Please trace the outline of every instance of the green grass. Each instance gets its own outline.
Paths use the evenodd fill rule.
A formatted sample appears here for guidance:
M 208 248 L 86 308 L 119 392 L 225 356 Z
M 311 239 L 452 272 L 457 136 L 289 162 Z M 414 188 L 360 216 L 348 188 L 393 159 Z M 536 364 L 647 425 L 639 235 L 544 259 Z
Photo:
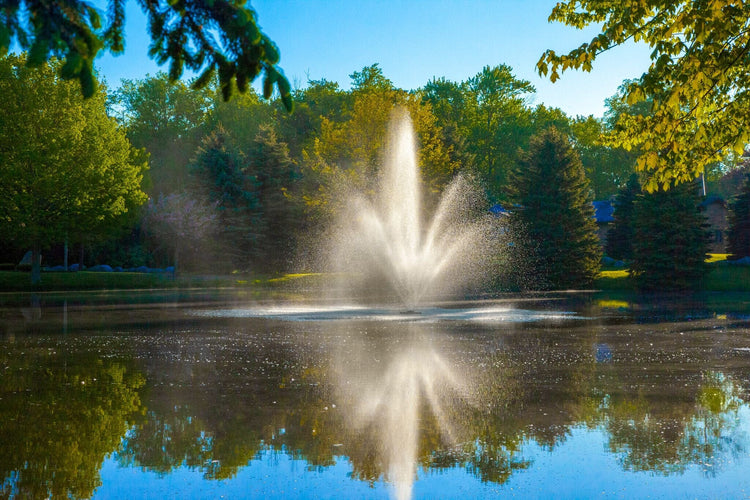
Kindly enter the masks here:
M 271 276 L 261 276 L 236 273 L 229 275 L 208 276 L 183 274 L 174 279 L 166 274 L 88 272 L 42 272 L 42 283 L 32 288 L 29 272 L 7 271 L 0 271 L 0 291 L 5 292 L 116 290 L 149 290 L 183 288 L 226 288 L 249 289 L 271 289 L 282 290 L 303 287 L 324 287 L 330 275 L 318 273 L 299 273 Z M 709 292 L 750 292 L 750 266 L 730 266 L 720 261 L 726 260 L 726 255 L 713 253 L 708 260 L 710 270 L 704 282 L 702 289 Z M 594 283 L 595 288 L 607 291 L 632 291 L 634 287 L 628 269 L 604 269 Z
M 728 257 L 731 254 L 718 254 L 710 253 L 709 255 L 708 253 L 708 257 L 706 260 L 707 263 L 711 263 L 715 262 L 726 261 Z
M 168 274 L 156 274 L 121 272 L 91 272 L 87 271 L 77 272 L 42 272 L 41 277 L 41 283 L 33 287 L 30 280 L 30 273 L 14 271 L 0 271 L 0 291 L 36 291 L 125 290 L 175 288 L 202 287 L 231 286 L 240 280 L 228 277 L 178 276 L 175 280 Z
M 606 270 L 600 271 L 598 278 L 594 281 L 594 287 L 603 290 L 629 290 L 633 289 L 632 280 L 628 269 L 619 269 L 617 270 Z
M 729 291 L 735 291 L 750 292 L 750 266 L 711 266 L 711 270 L 705 280 L 703 288 L 707 291 L 718 291 L 722 292 Z
M 727 254 L 711 254 L 706 261 L 709 265 L 709 271 L 700 290 L 711 292 L 750 292 L 750 266 L 733 266 L 727 265 L 722 262 L 726 260 Z M 623 269 L 617 270 L 602 270 L 595 282 L 594 287 L 603 290 L 630 290 L 634 288 L 628 270 Z
M 0 291 L 6 292 L 59 291 L 122 290 L 149 290 L 183 288 L 232 288 L 245 289 L 272 288 L 276 289 L 290 286 L 322 284 L 326 275 L 318 273 L 302 273 L 268 276 L 249 275 L 240 273 L 234 273 L 227 275 L 201 275 L 181 274 L 174 280 L 170 274 L 117 272 L 42 272 L 41 283 L 35 286 L 31 285 L 30 272 L 10 271 L 0 271 Z

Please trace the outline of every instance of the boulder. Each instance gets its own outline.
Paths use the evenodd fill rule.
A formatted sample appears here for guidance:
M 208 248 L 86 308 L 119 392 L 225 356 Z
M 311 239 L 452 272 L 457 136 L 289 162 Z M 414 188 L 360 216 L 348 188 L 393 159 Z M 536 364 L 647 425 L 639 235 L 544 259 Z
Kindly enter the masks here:
M 102 265 L 97 265 L 90 268 L 89 267 L 89 271 L 102 272 L 111 272 L 113 271 L 112 267 L 106 264 L 100 264 Z

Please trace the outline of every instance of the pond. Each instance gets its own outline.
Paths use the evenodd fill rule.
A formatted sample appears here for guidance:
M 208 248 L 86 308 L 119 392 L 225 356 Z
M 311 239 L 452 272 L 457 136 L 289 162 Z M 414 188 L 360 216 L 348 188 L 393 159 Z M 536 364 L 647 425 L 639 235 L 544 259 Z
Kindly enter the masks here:
M 638 303 L 591 294 L 563 294 L 435 304 L 418 311 L 317 302 L 303 299 L 270 301 L 226 291 L 154 294 L 5 297 L 0 308 L 0 496 L 14 498 L 538 498 L 643 497 L 738 498 L 750 496 L 750 296 L 678 298 L 665 303 L 650 297 Z

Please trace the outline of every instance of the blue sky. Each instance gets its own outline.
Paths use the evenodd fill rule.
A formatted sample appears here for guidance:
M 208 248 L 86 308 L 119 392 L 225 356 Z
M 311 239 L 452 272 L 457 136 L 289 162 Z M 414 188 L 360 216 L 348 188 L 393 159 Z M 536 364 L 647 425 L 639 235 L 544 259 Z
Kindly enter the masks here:
M 634 44 L 614 49 L 598 58 L 591 73 L 567 72 L 554 84 L 536 75 L 535 66 L 544 49 L 551 48 L 561 53 L 588 41 L 597 33 L 596 29 L 580 30 L 546 21 L 556 0 L 254 0 L 250 3 L 256 11 L 261 29 L 280 46 L 281 55 L 280 66 L 295 87 L 304 87 L 309 79 L 325 79 L 338 82 L 344 90 L 349 88 L 350 74 L 374 63 L 379 63 L 384 73 L 396 86 L 407 90 L 421 87 L 433 77 L 445 77 L 454 81 L 463 81 L 475 75 L 486 65 L 506 64 L 512 67 L 517 77 L 531 81 L 537 90 L 533 102 L 561 108 L 570 115 L 603 115 L 604 100 L 613 94 L 624 78 L 639 77 L 648 66 L 649 47 Z M 155 74 L 160 68 L 147 57 L 148 44 L 146 24 L 135 1 L 128 3 L 126 51 L 119 57 L 103 56 L 96 64 L 111 87 L 118 87 L 121 78 L 141 78 L 148 74 Z

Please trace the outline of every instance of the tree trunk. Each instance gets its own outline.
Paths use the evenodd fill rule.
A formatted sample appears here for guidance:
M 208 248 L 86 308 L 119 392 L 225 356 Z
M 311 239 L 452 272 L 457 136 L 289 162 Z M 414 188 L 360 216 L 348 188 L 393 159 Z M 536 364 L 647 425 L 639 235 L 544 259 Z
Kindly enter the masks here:
M 38 285 L 41 281 L 41 249 L 39 243 L 34 243 L 32 248 L 31 269 L 31 279 L 32 285 Z
M 67 273 L 68 269 L 68 255 L 69 251 L 68 242 L 68 237 L 66 233 L 66 235 L 64 245 L 64 269 Z
M 81 241 L 80 245 L 79 264 L 78 271 L 83 271 L 84 267 L 84 243 L 82 242 Z
M 178 265 L 178 255 L 179 251 L 178 248 L 175 248 L 174 255 L 174 270 L 172 274 L 173 279 L 175 279 L 177 275 Z

